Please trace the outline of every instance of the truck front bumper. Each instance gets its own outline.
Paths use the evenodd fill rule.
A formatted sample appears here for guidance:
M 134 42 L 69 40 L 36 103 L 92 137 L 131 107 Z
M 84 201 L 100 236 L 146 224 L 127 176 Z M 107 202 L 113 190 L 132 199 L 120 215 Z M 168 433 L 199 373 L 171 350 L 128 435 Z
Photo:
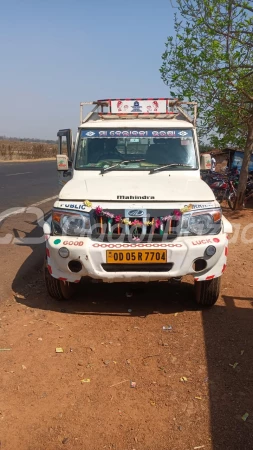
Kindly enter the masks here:
M 65 281 L 78 283 L 82 277 L 88 277 L 105 282 L 142 282 L 166 280 L 181 277 L 185 275 L 192 275 L 196 281 L 200 281 L 215 278 L 221 276 L 226 267 L 226 263 L 228 250 L 228 240 L 225 232 L 218 235 L 212 236 L 179 237 L 171 241 L 160 242 L 156 243 L 144 243 L 102 242 L 94 240 L 88 237 L 65 237 L 47 236 L 46 244 L 47 266 L 50 273 L 55 278 Z M 124 270 L 124 265 L 114 268 L 111 264 L 109 272 L 106 258 L 107 250 L 138 250 L 155 251 L 158 249 L 166 249 L 167 255 L 168 270 L 164 270 L 165 266 L 157 265 L 156 267 L 146 264 L 143 271 L 143 264 L 138 270 L 138 264 L 135 265 L 134 271 Z M 206 252 L 207 246 L 214 246 L 217 252 L 212 256 L 207 256 Z M 204 269 L 198 271 L 194 270 L 194 265 L 196 260 L 202 260 L 201 267 L 204 265 Z M 64 258 L 60 256 L 59 251 L 63 247 L 67 248 L 69 252 L 69 256 Z M 74 266 L 75 270 L 80 269 L 77 273 L 70 269 L 72 261 L 78 261 Z

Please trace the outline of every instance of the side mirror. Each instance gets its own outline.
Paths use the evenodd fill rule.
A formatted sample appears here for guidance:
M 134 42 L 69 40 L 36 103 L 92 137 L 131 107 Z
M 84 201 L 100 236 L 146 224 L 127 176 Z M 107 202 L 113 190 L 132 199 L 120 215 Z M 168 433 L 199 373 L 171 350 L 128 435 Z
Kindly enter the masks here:
M 203 170 L 211 170 L 211 158 L 210 154 L 202 154 L 200 157 L 200 169 Z
M 61 154 L 63 153 L 63 147 L 62 149 L 63 144 L 62 142 L 62 138 L 66 137 L 67 152 L 69 160 L 72 160 L 73 143 L 72 130 L 70 129 L 61 129 L 63 130 L 59 130 L 57 134 L 58 138 L 58 153 Z
M 57 165 L 57 170 L 60 171 L 67 171 L 69 167 L 69 165 L 68 156 L 63 154 L 58 154 L 56 155 Z

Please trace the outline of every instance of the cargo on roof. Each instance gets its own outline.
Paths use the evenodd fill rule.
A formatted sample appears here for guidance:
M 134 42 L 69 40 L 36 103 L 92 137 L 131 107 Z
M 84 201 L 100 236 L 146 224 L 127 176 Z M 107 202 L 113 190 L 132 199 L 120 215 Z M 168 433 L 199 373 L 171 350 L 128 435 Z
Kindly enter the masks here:
M 80 102 L 80 125 L 87 122 L 100 119 L 105 120 L 115 120 L 120 119 L 124 120 L 129 119 L 162 119 L 171 120 L 177 118 L 192 123 L 195 127 L 197 116 L 197 102 L 182 102 L 177 99 L 163 98 L 146 98 L 144 99 L 115 99 L 101 100 L 90 102 Z M 95 105 L 93 109 L 83 118 L 83 106 Z M 189 115 L 189 108 L 193 109 L 193 116 Z

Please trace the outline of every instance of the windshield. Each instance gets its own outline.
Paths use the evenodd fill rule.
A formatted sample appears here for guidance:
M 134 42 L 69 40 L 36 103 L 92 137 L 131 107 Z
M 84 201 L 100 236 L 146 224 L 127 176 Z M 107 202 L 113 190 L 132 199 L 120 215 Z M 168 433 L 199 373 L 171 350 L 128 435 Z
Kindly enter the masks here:
M 118 171 L 135 170 L 153 170 L 157 167 L 164 166 L 162 170 L 192 170 L 197 168 L 196 150 L 194 146 L 193 133 L 191 129 L 178 129 L 174 130 L 170 129 L 165 131 L 157 130 L 148 130 L 144 131 L 134 130 L 89 130 L 85 129 L 80 132 L 75 168 L 78 170 L 101 170 L 103 173 L 109 169 Z

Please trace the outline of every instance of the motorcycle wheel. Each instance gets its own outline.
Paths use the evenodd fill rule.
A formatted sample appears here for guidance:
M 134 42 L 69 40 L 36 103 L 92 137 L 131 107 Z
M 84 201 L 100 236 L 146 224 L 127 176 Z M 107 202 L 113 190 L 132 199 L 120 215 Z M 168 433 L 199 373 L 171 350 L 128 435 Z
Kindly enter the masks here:
M 228 201 L 228 205 L 231 210 L 234 210 L 236 201 L 236 194 L 232 192 L 232 193 L 229 194 L 227 201 Z
M 220 190 L 216 189 L 218 190 L 213 190 L 214 195 L 216 200 L 220 203 L 224 200 L 224 198 L 223 194 Z

